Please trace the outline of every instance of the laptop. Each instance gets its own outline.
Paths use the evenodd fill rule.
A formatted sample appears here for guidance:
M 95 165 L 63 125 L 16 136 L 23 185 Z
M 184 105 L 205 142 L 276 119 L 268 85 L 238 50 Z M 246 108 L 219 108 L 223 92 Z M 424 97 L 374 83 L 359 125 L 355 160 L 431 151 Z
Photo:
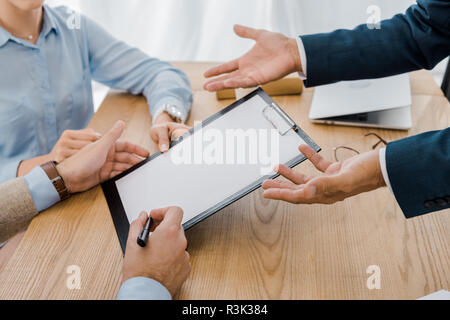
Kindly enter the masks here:
M 311 107 L 309 117 L 312 122 L 333 125 L 338 125 L 406 130 L 412 128 L 411 109 L 411 91 L 409 74 L 403 74 L 401 75 L 377 79 L 353 81 L 346 81 L 328 85 L 321 86 L 316 88 Z

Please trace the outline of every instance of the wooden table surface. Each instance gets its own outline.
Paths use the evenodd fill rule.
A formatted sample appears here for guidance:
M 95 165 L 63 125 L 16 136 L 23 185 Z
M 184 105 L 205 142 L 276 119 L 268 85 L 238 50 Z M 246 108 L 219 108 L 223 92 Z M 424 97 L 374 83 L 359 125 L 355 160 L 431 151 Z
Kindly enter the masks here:
M 450 289 L 450 210 L 406 220 L 392 194 L 385 188 L 371 193 L 363 194 L 334 205 L 294 205 L 262 199 L 261 190 L 256 191 L 187 231 L 192 264 L 192 271 L 177 298 L 182 299 L 414 299 L 442 289 Z M 121 283 L 122 253 L 102 190 L 98 187 L 57 205 L 34 219 L 19 246 L 0 275 L 0 299 L 114 299 Z M 389 141 L 431 130 L 445 128 L 450 125 L 450 105 L 427 71 L 412 73 L 413 111 L 413 129 L 408 132 L 388 130 L 376 130 L 311 124 L 307 117 L 314 89 L 307 89 L 302 96 L 278 97 L 273 98 L 323 148 L 322 155 L 332 160 L 332 147 L 345 144 L 367 151 L 371 144 L 361 136 L 370 131 L 375 131 Z M 104 134 L 118 118 L 124 120 L 128 126 L 123 138 L 149 148 L 153 153 L 156 149 L 149 136 L 151 121 L 144 98 L 121 93 L 110 93 L 89 125 Z M 231 101 L 217 101 L 214 94 L 202 91 L 203 71 L 211 64 L 199 63 L 175 63 L 190 76 L 195 96 L 189 123 L 201 120 L 227 106 Z M 372 265 L 380 266 L 381 273 L 381 290 L 369 290 L 366 286 L 368 275 L 365 270 Z M 68 290 L 66 283 L 69 276 L 66 269 L 72 265 L 80 266 L 81 273 L 81 289 Z M 314 173 L 311 163 L 304 163 L 296 169 L 308 173 Z

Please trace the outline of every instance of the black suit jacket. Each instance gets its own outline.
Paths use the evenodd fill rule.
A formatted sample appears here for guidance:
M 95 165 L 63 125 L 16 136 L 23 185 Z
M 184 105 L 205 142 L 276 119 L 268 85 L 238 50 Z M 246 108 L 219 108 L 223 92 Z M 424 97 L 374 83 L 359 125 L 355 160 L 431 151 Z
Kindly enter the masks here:
M 450 55 L 450 0 L 418 0 L 416 5 L 410 7 L 404 15 L 397 15 L 389 20 L 382 21 L 379 29 L 369 29 L 367 25 L 361 25 L 353 30 L 338 30 L 331 33 L 302 36 L 307 58 L 307 74 L 306 86 L 315 86 L 343 80 L 351 80 L 384 77 L 420 69 L 431 69 L 439 62 Z M 441 131 L 431 132 L 394 142 L 388 145 L 386 152 L 386 162 L 389 178 L 394 194 L 406 217 L 412 217 L 450 207 L 450 128 Z

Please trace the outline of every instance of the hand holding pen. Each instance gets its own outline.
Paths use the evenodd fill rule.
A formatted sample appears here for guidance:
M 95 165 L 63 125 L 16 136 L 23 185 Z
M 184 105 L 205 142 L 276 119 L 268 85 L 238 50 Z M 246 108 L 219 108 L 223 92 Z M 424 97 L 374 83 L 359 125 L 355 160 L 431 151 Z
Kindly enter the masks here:
M 172 296 L 177 292 L 181 285 L 187 277 L 191 268 L 190 261 L 190 255 L 186 250 L 187 246 L 187 242 L 182 225 L 183 211 L 177 207 L 171 207 L 162 209 L 152 210 L 149 216 L 146 212 L 141 213 L 140 217 L 131 223 L 130 230 L 125 255 L 123 271 L 123 281 L 137 277 L 146 277 L 158 281 L 168 289 Z M 146 245 L 142 247 L 136 242 L 141 233 L 143 241 Z M 148 239 L 148 237 L 151 231 L 151 235 Z

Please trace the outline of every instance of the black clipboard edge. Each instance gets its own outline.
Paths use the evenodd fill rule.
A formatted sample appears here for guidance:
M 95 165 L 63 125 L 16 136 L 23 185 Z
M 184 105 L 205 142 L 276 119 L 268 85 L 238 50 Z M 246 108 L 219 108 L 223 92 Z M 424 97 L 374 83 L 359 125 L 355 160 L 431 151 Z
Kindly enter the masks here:
M 146 164 L 162 154 L 161 152 L 157 152 L 137 165 L 129 169 L 116 177 L 101 184 L 102 189 L 108 204 L 109 209 L 111 214 L 123 253 L 125 253 L 126 245 L 130 224 L 126 215 L 116 187 L 115 182 L 135 170 Z M 215 206 L 201 213 L 192 219 L 183 224 L 183 229 L 188 230 L 198 223 L 204 220 L 242 198 L 252 192 L 261 187 L 264 180 L 279 178 L 279 174 L 269 176 L 264 176 L 252 184 L 226 199 Z M 263 89 L 259 87 L 254 91 L 203 121 L 192 129 L 178 140 L 170 144 L 172 147 L 183 141 L 183 137 L 191 135 L 197 130 L 204 127 L 245 102 L 258 95 L 265 100 L 268 104 L 275 103 L 267 94 Z M 322 150 L 302 129 L 295 125 L 294 130 L 305 142 L 317 152 Z M 307 159 L 306 156 L 300 155 L 284 165 L 293 168 Z M 286 113 L 285 115 L 295 123 Z

